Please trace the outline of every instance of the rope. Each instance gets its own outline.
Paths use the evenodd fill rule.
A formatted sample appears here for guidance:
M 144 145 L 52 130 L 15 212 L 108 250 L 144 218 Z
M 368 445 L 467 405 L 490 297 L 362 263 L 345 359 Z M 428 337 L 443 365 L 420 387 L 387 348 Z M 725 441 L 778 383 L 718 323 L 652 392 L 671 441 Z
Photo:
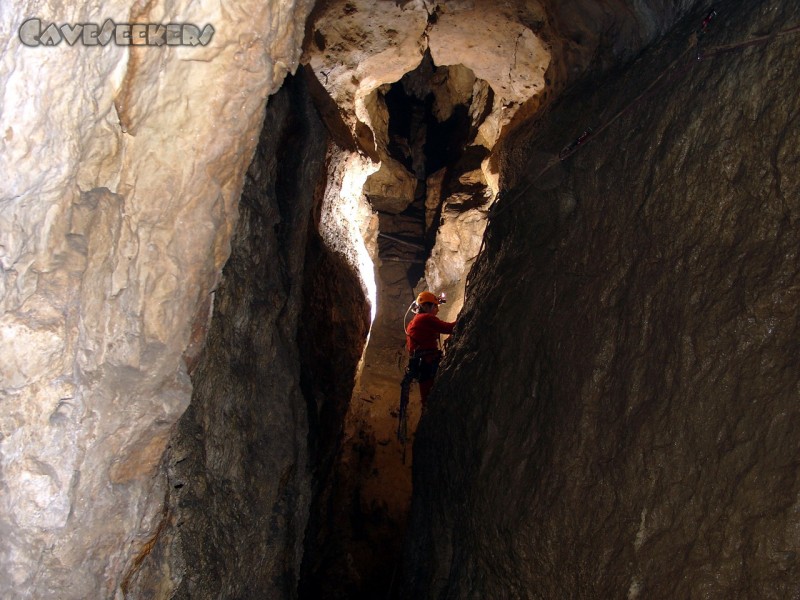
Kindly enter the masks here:
M 671 63 L 660 74 L 645 90 L 620 110 L 610 119 L 595 130 L 587 129 L 582 136 L 575 140 L 556 157 L 549 160 L 539 172 L 523 186 L 519 188 L 510 196 L 506 198 L 500 195 L 490 207 L 488 220 L 487 229 L 492 219 L 503 213 L 506 209 L 513 205 L 514 201 L 526 192 L 548 171 L 554 166 L 570 157 L 618 120 L 622 116 L 647 97 L 659 89 L 660 85 L 667 83 L 670 79 L 683 74 L 688 71 L 698 62 L 729 52 L 760 44 L 765 44 L 777 38 L 800 33 L 800 24 L 768 35 L 736 43 L 712 47 L 704 53 L 697 52 L 696 59 L 689 62 L 685 67 L 671 73 L 672 69 L 692 50 L 698 47 L 698 33 L 693 33 L 688 47 Z M 476 264 L 485 247 L 486 236 L 484 236 L 473 266 Z M 466 284 L 468 287 L 470 278 L 468 273 Z M 708 23 L 704 21 L 703 34 Z M 669 73 L 672 77 L 665 78 Z
M 414 248 L 418 250 L 424 251 L 427 249 L 423 246 L 403 239 L 396 236 L 381 232 L 379 232 L 378 236 L 400 244 L 408 246 Z
M 703 55 L 698 56 L 698 61 L 707 58 L 705 57 L 715 56 L 730 51 L 760 44 L 767 43 L 776 38 L 794 34 L 800 32 L 800 25 L 786 29 L 776 32 L 776 33 L 733 44 L 718 46 L 711 49 Z

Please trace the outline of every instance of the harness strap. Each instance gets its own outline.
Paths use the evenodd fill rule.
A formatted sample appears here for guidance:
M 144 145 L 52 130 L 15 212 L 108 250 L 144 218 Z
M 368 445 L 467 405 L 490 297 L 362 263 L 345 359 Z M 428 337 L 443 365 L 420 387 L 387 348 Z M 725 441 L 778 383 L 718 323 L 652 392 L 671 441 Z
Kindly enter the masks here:
M 412 353 L 410 357 L 411 359 L 420 358 L 437 354 L 441 355 L 441 351 L 438 349 L 417 349 Z

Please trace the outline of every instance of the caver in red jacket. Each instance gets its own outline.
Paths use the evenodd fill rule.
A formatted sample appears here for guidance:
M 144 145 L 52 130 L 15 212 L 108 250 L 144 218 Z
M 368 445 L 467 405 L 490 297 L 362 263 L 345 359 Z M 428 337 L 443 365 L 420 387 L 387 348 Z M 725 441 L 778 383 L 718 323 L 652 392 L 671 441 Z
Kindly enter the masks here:
M 432 386 L 441 355 L 439 348 L 439 334 L 452 334 L 456 323 L 442 321 L 432 313 L 418 313 L 411 321 L 406 329 L 407 337 L 407 348 L 412 359 L 420 357 L 422 362 L 420 370 L 419 383 L 422 404 L 424 408 L 429 393 Z

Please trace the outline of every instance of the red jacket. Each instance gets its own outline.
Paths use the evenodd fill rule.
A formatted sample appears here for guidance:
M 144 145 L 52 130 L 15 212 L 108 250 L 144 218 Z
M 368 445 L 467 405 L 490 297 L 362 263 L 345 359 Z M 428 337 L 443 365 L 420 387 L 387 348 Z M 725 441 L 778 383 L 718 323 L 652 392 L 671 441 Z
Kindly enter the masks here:
M 411 353 L 417 350 L 435 350 L 439 348 L 439 334 L 452 334 L 456 322 L 444 322 L 432 314 L 428 313 L 419 313 L 412 319 L 407 328 L 407 349 Z

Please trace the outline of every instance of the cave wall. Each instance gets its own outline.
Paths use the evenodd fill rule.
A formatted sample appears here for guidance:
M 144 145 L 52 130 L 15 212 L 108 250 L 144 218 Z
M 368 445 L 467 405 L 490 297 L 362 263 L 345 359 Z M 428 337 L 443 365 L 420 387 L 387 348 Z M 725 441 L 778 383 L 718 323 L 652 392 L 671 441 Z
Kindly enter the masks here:
M 485 247 L 472 272 L 461 322 L 415 444 L 413 505 L 404 581 L 409 598 L 788 598 L 800 595 L 798 437 L 800 256 L 799 94 L 800 64 L 796 33 L 725 51 L 720 48 L 797 25 L 799 5 L 774 0 L 756 3 L 727 2 L 707 32 L 698 36 L 701 59 L 691 41 L 705 13 L 695 13 L 628 69 L 565 99 L 508 145 L 503 160 L 516 187 L 503 191 L 490 216 Z M 597 133 L 562 162 L 559 152 L 589 126 Z
M 203 351 L 191 376 L 194 390 L 191 403 L 170 440 L 164 466 L 168 480 L 167 502 L 158 535 L 122 588 L 129 598 L 296 597 L 310 507 L 315 502 L 321 473 L 325 473 L 336 450 L 344 414 L 369 325 L 369 310 L 361 283 L 349 261 L 324 243 L 318 230 L 325 189 L 328 135 L 310 100 L 302 77 L 290 78 L 269 102 L 261 139 L 243 191 L 231 255 L 214 298 L 213 317 Z
M 260 134 L 264 101 L 296 65 L 300 38 L 310 0 L 207 5 L 202 3 L 90 4 L 15 2 L 3 4 L 4 27 L 0 28 L 2 103 L 0 110 L 0 171 L 6 176 L 0 188 L 0 483 L 0 564 L 7 576 L 0 578 L 0 595 L 70 598 L 113 596 L 126 572 L 125 586 L 147 585 L 133 574 L 144 573 L 160 527 L 174 527 L 162 512 L 165 496 L 178 497 L 158 471 L 172 428 L 192 394 L 186 365 L 196 365 L 212 306 L 209 300 L 227 258 L 245 173 Z M 658 33 L 692 3 L 654 0 L 627 12 L 625 2 L 585 3 L 600 8 L 583 16 L 577 4 L 558 6 L 546 25 L 559 69 L 567 74 L 569 51 L 586 65 L 634 55 L 638 42 Z M 22 48 L 15 33 L 23 20 L 34 15 L 58 23 L 167 21 L 173 18 L 217 27 L 213 44 L 206 48 L 37 48 Z M 297 568 L 296 538 L 279 528 L 278 536 L 290 579 Z M 570 188 L 559 187 L 560 220 L 576 199 Z M 168 587 L 183 579 L 178 561 L 158 580 Z M 526 155 L 508 152 L 508 164 L 522 174 Z M 571 127 L 555 127 L 554 141 L 568 139 L 577 132 Z M 556 82 L 556 90 L 581 73 L 581 66 Z M 560 315 L 568 311 L 569 301 L 558 291 Z M 597 45 L 601 31 L 620 41 Z M 785 194 L 791 175 L 782 175 L 779 189 Z M 509 252 L 495 239 L 494 257 Z M 411 39 L 412 54 L 421 56 L 422 48 Z M 534 18 L 525 26 L 535 31 L 541 25 Z M 510 225 L 498 217 L 497 232 Z
M 172 427 L 189 403 L 191 388 L 184 361 L 197 359 L 208 318 L 208 299 L 226 260 L 245 173 L 253 155 L 264 116 L 264 101 L 296 66 L 310 1 L 246 2 L 229 5 L 188 2 L 39 2 L 16 0 L 2 4 L 0 80 L 0 316 L 0 589 L 1 597 L 72 598 L 113 597 L 131 561 L 149 541 L 160 520 L 165 491 L 163 479 L 155 477 Z M 27 48 L 16 35 L 22 22 L 30 16 L 58 24 L 180 21 L 216 27 L 211 43 L 203 47 L 67 46 Z
M 328 175 L 323 206 L 315 215 L 315 225 L 310 234 L 304 294 L 304 316 L 299 329 L 299 343 L 303 349 L 301 386 L 310 406 L 309 441 L 313 458 L 313 493 L 310 503 L 298 597 L 311 600 L 333 597 L 345 583 L 341 572 L 332 572 L 328 566 L 333 556 L 335 561 L 344 559 L 341 544 L 346 529 L 340 526 L 350 518 L 351 498 L 343 499 L 343 473 L 337 468 L 346 446 L 346 418 L 358 373 L 362 371 L 366 340 L 371 333 L 371 302 L 358 274 L 360 270 L 357 246 L 374 253 L 377 233 L 377 219 L 361 191 L 365 178 L 376 169 L 370 160 L 332 145 L 328 154 Z M 348 190 L 348 173 L 359 173 L 358 184 Z

